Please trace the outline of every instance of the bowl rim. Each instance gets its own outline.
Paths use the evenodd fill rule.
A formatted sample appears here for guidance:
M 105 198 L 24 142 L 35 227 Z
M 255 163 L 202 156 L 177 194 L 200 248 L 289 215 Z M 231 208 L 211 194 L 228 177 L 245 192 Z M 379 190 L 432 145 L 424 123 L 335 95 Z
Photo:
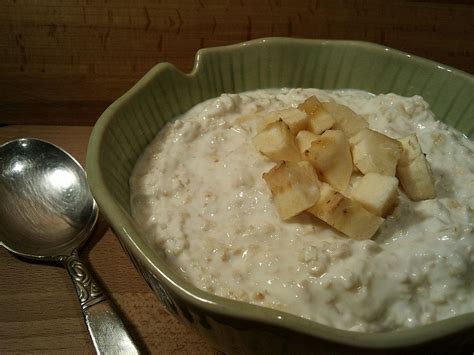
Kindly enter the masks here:
M 299 43 L 303 45 L 316 47 L 328 45 L 344 46 L 399 57 L 404 57 L 414 63 L 427 65 L 434 69 L 447 71 L 452 75 L 466 79 L 474 85 L 474 77 L 468 73 L 434 61 L 406 53 L 386 46 L 368 42 L 344 40 L 306 39 L 279 37 L 267 37 L 224 46 L 201 49 L 197 51 L 192 72 L 184 73 L 169 63 L 160 63 L 155 65 L 135 84 L 104 111 L 94 126 L 87 148 L 86 169 L 93 194 L 102 212 L 110 224 L 115 233 L 131 254 L 157 278 L 168 285 L 182 299 L 196 307 L 223 316 L 252 321 L 282 328 L 309 336 L 344 345 L 377 349 L 388 349 L 418 345 L 474 326 L 474 311 L 426 325 L 394 331 L 374 333 L 356 332 L 334 328 L 291 314 L 276 310 L 217 296 L 199 289 L 181 278 L 140 239 L 136 228 L 127 214 L 115 201 L 108 187 L 100 166 L 100 155 L 103 145 L 102 137 L 112 122 L 116 113 L 144 86 L 166 70 L 172 69 L 182 76 L 193 77 L 201 70 L 203 60 L 206 56 L 220 52 L 231 52 L 242 48 Z

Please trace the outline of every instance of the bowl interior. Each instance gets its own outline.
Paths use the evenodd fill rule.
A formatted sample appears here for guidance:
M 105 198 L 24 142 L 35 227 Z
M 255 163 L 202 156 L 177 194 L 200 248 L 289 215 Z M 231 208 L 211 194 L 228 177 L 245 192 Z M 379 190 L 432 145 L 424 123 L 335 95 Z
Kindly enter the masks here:
M 403 96 L 422 95 L 430 105 L 437 118 L 460 130 L 472 139 L 474 135 L 474 79 L 470 75 L 434 62 L 374 44 L 347 41 L 302 40 L 279 38 L 252 41 L 237 45 L 202 50 L 198 52 L 194 69 L 189 75 L 181 72 L 171 65 L 166 63 L 156 65 L 131 89 L 104 112 L 94 128 L 88 148 L 87 171 L 92 190 L 101 209 L 122 241 L 133 254 L 149 266 L 160 277 L 188 295 L 197 295 L 232 310 L 237 307 L 241 313 L 247 311 L 247 306 L 215 297 L 176 280 L 174 272 L 168 268 L 138 233 L 130 216 L 129 191 L 129 176 L 140 154 L 163 126 L 198 103 L 224 93 L 233 93 L 262 88 L 289 87 L 314 87 L 324 89 L 336 89 L 349 88 L 365 90 L 376 94 L 392 92 Z M 319 329 L 311 322 L 288 316 L 288 326 L 304 329 L 310 333 Z M 450 320 L 447 326 L 453 329 L 473 323 L 471 318 L 462 317 Z M 255 310 L 255 306 L 248 311 L 256 317 L 279 313 L 271 310 Z M 353 341 L 371 341 L 370 334 Z M 335 331 L 334 337 L 341 336 L 349 332 Z M 389 339 L 381 337 L 374 341 L 383 343 Z M 402 341 L 397 334 L 392 342 Z M 444 326 L 437 331 L 444 333 Z M 421 335 L 411 334 L 409 338 Z

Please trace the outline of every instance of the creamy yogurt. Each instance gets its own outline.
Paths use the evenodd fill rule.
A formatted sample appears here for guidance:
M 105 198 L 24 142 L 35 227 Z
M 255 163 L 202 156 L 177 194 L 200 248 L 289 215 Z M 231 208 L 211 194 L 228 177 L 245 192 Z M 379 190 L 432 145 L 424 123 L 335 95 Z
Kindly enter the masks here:
M 458 132 L 434 118 L 425 101 L 419 96 L 408 98 L 392 94 L 375 96 L 365 92 L 352 90 L 331 92 L 314 89 L 275 89 L 223 95 L 200 104 L 167 126 L 148 147 L 139 160 L 130 179 L 132 213 L 150 244 L 192 284 L 216 295 L 277 309 L 338 328 L 356 331 L 377 332 L 416 326 L 474 311 L 474 144 Z M 350 240 L 308 214 L 303 214 L 286 222 L 281 220 L 271 199 L 271 193 L 261 176 L 276 164 L 257 152 L 251 142 L 256 129 L 245 120 L 245 115 L 293 107 L 314 94 L 322 101 L 332 99 L 349 107 L 367 119 L 371 128 L 394 138 L 416 133 L 433 171 L 437 194 L 437 199 L 418 202 L 411 201 L 400 190 L 400 201 L 393 214 L 389 216 L 371 241 Z

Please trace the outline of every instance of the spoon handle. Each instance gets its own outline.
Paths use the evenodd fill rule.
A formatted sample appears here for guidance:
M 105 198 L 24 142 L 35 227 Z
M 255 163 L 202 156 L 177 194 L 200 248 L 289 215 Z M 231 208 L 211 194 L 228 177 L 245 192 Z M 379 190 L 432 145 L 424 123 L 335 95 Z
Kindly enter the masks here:
M 85 322 L 94 345 L 95 349 L 98 354 L 110 353 L 117 354 L 140 354 L 131 336 L 106 295 L 102 291 L 87 268 L 81 261 L 78 256 L 77 251 L 74 251 L 71 256 L 64 258 L 63 263 L 67 270 L 75 286 L 77 294 L 79 298 Z

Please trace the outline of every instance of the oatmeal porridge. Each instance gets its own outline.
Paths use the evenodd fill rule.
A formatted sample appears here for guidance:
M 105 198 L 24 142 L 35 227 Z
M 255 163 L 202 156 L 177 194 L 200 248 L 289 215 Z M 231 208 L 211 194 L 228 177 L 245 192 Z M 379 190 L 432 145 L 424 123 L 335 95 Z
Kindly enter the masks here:
M 418 96 L 408 98 L 390 94 L 377 96 L 357 90 L 327 91 L 312 89 L 274 89 L 224 95 L 196 106 L 163 129 L 139 159 L 130 180 L 132 213 L 143 234 L 154 248 L 188 281 L 199 288 L 220 296 L 273 308 L 341 329 L 368 332 L 378 332 L 416 326 L 474 311 L 474 144 L 461 134 L 434 118 L 425 101 Z M 313 95 L 323 102 L 331 100 L 347 106 L 365 119 L 371 129 L 395 139 L 415 134 L 431 168 L 437 197 L 414 202 L 399 188 L 398 203 L 371 239 L 357 240 L 349 238 L 307 212 L 282 221 L 272 200 L 272 194 L 262 176 L 277 164 L 256 150 L 252 140 L 257 133 L 253 115 L 296 106 Z

